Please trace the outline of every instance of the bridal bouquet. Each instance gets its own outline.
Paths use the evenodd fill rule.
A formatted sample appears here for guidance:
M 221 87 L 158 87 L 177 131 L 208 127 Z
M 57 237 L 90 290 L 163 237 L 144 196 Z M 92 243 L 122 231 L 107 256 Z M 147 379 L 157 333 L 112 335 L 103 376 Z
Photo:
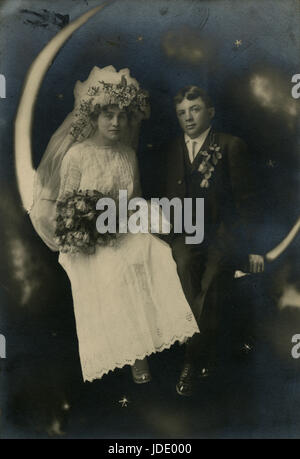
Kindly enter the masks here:
M 65 195 L 63 200 L 57 202 L 57 208 L 55 240 L 60 252 L 77 253 L 79 252 L 89 254 L 94 253 L 96 245 L 107 245 L 113 242 L 116 237 L 116 233 L 110 233 L 100 234 L 96 228 L 96 220 L 100 212 L 96 210 L 96 204 L 99 199 L 105 197 L 103 194 L 95 190 L 89 190 L 83 191 L 79 190 Z

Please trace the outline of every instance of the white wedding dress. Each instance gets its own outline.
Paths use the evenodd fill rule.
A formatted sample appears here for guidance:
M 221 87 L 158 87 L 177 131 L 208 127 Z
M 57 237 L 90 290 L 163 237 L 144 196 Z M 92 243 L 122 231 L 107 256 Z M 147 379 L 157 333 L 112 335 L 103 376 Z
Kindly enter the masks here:
M 89 381 L 99 378 L 110 371 L 134 363 L 136 359 L 142 359 L 152 353 L 169 348 L 175 341 L 181 341 L 199 331 L 193 315 L 184 295 L 169 246 L 157 237 L 150 234 L 134 234 L 128 233 L 120 236 L 113 246 L 98 246 L 95 253 L 90 255 L 78 253 L 74 254 L 60 253 L 59 261 L 67 273 L 71 283 L 83 379 Z M 72 146 L 64 157 L 61 170 L 61 184 L 59 199 L 67 192 L 75 190 L 96 190 L 117 200 L 120 188 L 128 191 L 128 199 L 138 195 L 139 191 L 139 175 L 134 151 L 126 147 L 99 147 L 90 139 Z

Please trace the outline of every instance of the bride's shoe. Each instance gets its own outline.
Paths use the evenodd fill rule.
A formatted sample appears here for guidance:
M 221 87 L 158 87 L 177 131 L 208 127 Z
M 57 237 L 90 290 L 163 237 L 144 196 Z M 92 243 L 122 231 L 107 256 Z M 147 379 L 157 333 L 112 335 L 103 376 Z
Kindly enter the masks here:
M 147 383 L 151 381 L 151 376 L 147 360 L 147 358 L 142 359 L 144 360 L 136 360 L 134 364 L 134 365 L 131 366 L 132 375 L 134 382 L 138 384 L 142 384 Z

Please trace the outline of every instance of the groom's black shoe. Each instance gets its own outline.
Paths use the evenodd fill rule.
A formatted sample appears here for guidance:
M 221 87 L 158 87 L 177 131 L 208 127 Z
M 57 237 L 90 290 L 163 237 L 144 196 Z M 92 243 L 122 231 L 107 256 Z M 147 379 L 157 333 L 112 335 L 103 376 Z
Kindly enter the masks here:
M 193 395 L 195 387 L 196 377 L 196 372 L 194 367 L 190 363 L 186 363 L 184 366 L 182 371 L 178 382 L 176 386 L 176 390 L 178 394 L 179 395 L 188 397 Z
M 214 367 L 206 365 L 208 366 L 204 367 L 203 367 L 199 369 L 197 373 L 197 377 L 200 381 L 204 381 L 211 377 L 214 371 Z

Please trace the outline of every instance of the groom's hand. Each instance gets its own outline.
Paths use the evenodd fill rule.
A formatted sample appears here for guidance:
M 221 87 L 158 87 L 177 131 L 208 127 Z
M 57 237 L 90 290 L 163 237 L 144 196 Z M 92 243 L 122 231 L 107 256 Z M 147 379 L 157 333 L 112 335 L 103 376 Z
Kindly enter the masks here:
M 264 272 L 264 257 L 260 255 L 256 254 L 249 254 L 248 260 L 249 264 L 249 272 L 252 273 L 260 273 Z

